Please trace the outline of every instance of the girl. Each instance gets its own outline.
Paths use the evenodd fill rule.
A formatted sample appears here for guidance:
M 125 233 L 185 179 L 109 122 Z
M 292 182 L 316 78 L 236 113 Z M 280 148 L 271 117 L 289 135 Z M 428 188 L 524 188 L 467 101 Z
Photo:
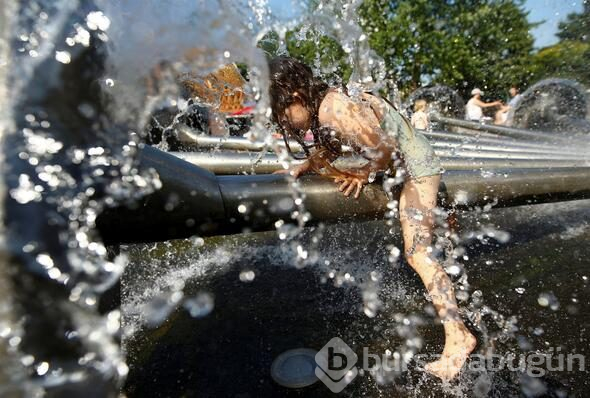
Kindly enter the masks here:
M 429 293 L 438 315 L 444 324 L 445 340 L 444 350 L 439 360 L 426 364 L 426 370 L 442 379 L 449 380 L 457 376 L 476 343 L 476 339 L 465 326 L 460 317 L 451 281 L 441 266 L 428 253 L 434 222 L 433 210 L 437 203 L 437 196 L 440 179 L 440 163 L 426 139 L 414 130 L 406 119 L 389 103 L 369 94 L 363 94 L 359 100 L 353 100 L 340 90 L 328 87 L 325 83 L 314 77 L 309 67 L 292 58 L 280 57 L 270 61 L 270 95 L 273 119 L 283 131 L 285 141 L 288 147 L 287 136 L 296 140 L 303 146 L 308 160 L 287 172 L 296 178 L 311 170 L 333 179 L 339 186 L 339 190 L 347 197 L 352 194 L 358 198 L 371 173 L 388 170 L 399 163 L 406 174 L 400 197 L 399 210 L 406 259 L 413 269 L 417 272 Z M 367 164 L 357 169 L 349 170 L 337 170 L 330 163 L 339 156 L 341 144 L 352 146 L 353 150 L 368 159 Z M 303 137 L 309 129 L 313 135 L 315 152 L 310 152 L 310 145 L 305 145 Z M 396 157 L 398 152 L 401 156 L 401 161 Z
M 424 99 L 420 99 L 415 102 L 414 107 L 414 112 L 411 118 L 411 123 L 414 128 L 421 130 L 427 130 L 429 126 L 429 120 L 428 116 L 426 112 L 427 107 L 427 103 Z

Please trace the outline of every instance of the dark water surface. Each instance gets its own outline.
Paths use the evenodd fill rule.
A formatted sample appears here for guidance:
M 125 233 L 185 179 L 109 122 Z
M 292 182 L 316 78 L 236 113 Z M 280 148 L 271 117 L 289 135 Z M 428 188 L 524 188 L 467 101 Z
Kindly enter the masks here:
M 274 383 L 270 375 L 271 362 L 280 354 L 289 349 L 304 347 L 318 350 L 333 337 L 340 337 L 361 356 L 363 347 L 380 354 L 389 349 L 393 351 L 419 335 L 425 344 L 418 353 L 437 353 L 442 350 L 443 338 L 442 327 L 436 323 L 419 279 L 405 263 L 395 266 L 389 265 L 387 245 L 393 242 L 399 246 L 399 237 L 388 235 L 384 221 L 326 227 L 322 234 L 310 230 L 302 240 L 317 247 L 318 264 L 299 269 L 293 266 L 293 256 L 281 249 L 282 243 L 274 232 L 207 239 L 201 248 L 187 240 L 123 248 L 130 255 L 130 263 L 123 280 L 123 307 L 125 311 L 139 308 L 143 298 L 184 280 L 184 298 L 206 291 L 214 298 L 214 310 L 203 318 L 194 318 L 181 305 L 158 327 L 142 328 L 132 314 L 124 314 L 128 327 L 140 328 L 125 342 L 131 371 L 124 390 L 129 397 L 269 397 L 290 396 L 321 397 L 334 395 L 320 382 L 301 390 L 289 390 Z M 491 226 L 510 233 L 510 239 L 502 244 L 494 238 L 476 237 L 461 242 L 465 250 L 460 260 L 467 271 L 471 297 L 460 304 L 475 323 L 481 318 L 477 335 L 481 343 L 477 352 L 492 350 L 499 355 L 531 353 L 537 351 L 588 355 L 590 248 L 590 200 L 490 210 L 483 214 L 476 212 L 466 213 L 459 219 L 462 234 Z M 413 366 L 382 386 L 369 373 L 361 374 L 339 395 L 352 397 L 527 396 L 586 396 L 590 383 L 577 361 L 573 371 L 551 371 L 541 377 L 530 377 L 518 371 L 465 371 L 458 381 L 444 385 Z M 374 291 L 371 271 L 379 274 L 379 296 L 383 305 L 374 318 L 363 313 L 363 293 Z

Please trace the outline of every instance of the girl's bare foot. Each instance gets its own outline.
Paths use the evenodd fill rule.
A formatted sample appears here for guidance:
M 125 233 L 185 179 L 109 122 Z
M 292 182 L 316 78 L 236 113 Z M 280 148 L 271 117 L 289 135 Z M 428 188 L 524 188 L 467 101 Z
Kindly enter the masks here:
M 445 324 L 445 346 L 440 359 L 425 366 L 426 371 L 446 381 L 452 380 L 458 375 L 467 359 L 476 346 L 477 340 L 469 331 L 462 322 L 449 322 Z

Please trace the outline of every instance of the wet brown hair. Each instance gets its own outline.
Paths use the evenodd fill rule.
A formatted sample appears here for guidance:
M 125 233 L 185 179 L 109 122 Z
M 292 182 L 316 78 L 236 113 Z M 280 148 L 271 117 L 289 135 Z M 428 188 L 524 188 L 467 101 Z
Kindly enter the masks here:
M 280 127 L 288 150 L 293 155 L 288 143 L 288 138 L 294 138 L 303 148 L 305 153 L 308 157 L 310 145 L 306 145 L 303 140 L 305 131 L 293 128 L 290 124 L 285 112 L 288 107 L 297 101 L 308 110 L 311 116 L 311 130 L 314 136 L 314 147 L 322 147 L 334 152 L 340 152 L 339 144 L 335 142 L 330 128 L 321 128 L 318 118 L 320 104 L 328 91 L 329 87 L 326 83 L 314 76 L 310 67 L 291 57 L 276 57 L 269 62 L 270 76 L 270 97 L 272 113 L 272 120 Z

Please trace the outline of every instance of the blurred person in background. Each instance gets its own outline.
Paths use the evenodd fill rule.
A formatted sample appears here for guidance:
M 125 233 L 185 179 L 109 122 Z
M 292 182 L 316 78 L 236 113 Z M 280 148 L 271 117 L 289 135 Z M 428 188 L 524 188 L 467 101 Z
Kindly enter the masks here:
M 514 109 L 522 97 L 517 86 L 513 85 L 509 90 L 509 93 L 511 98 L 507 104 L 502 106 L 496 113 L 494 123 L 500 125 L 507 125 L 508 114 L 512 108 Z
M 481 97 L 484 93 L 478 88 L 474 88 L 471 92 L 472 97 L 470 99 L 467 103 L 466 108 L 466 119 L 470 121 L 474 121 L 478 122 L 483 121 L 484 116 L 483 112 L 483 108 L 499 107 L 503 105 L 500 101 L 496 101 L 487 103 L 482 101 Z
M 420 99 L 414 102 L 414 112 L 411 118 L 411 123 L 414 128 L 422 130 L 428 130 L 430 122 L 428 115 L 426 112 L 427 108 L 427 103 L 424 99 Z

